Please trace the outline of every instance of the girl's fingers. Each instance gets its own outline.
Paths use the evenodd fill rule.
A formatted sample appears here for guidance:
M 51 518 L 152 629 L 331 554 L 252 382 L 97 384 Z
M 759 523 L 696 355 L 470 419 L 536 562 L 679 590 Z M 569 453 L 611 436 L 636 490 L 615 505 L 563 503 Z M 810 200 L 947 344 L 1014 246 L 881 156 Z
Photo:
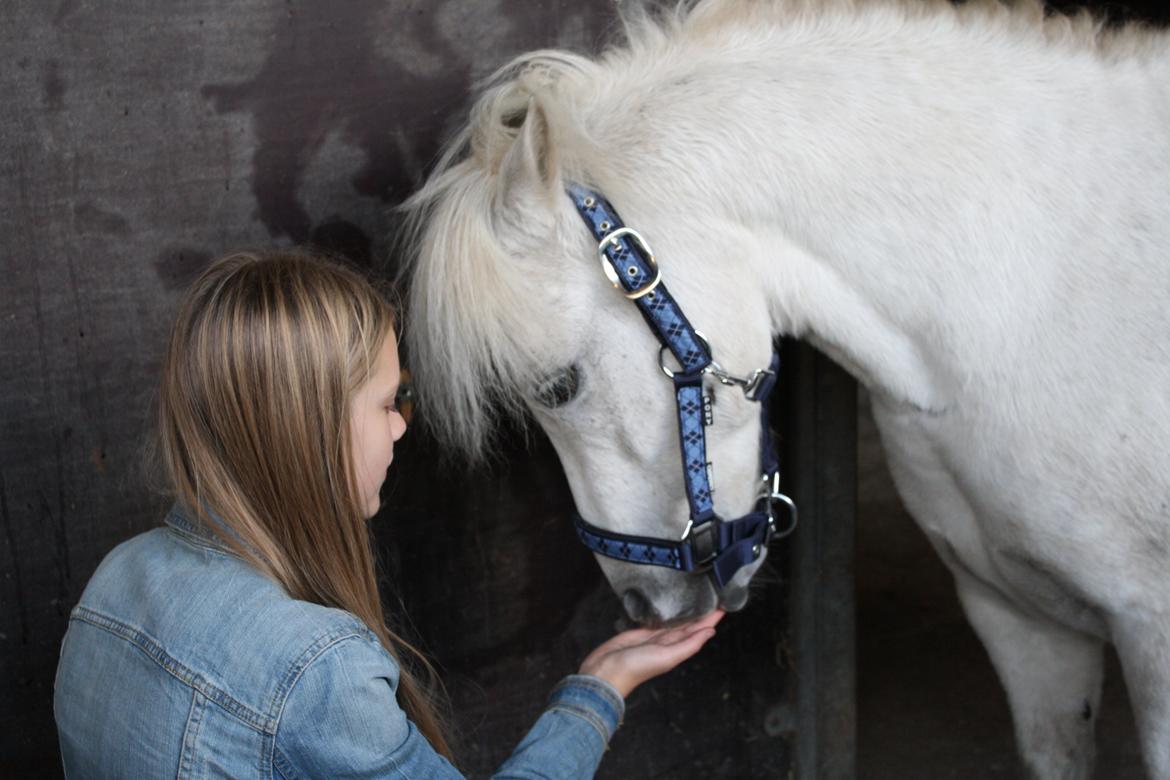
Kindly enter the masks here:
M 657 629 L 639 628 L 628 630 L 613 637 L 594 650 L 583 664 L 583 668 L 589 668 L 603 657 L 628 651 L 651 650 L 656 647 L 664 651 L 664 656 L 672 667 L 694 653 L 714 632 L 714 627 L 724 616 L 724 610 L 717 610 L 675 627 Z M 692 650 L 689 643 L 695 643 Z
M 684 644 L 690 644 L 694 645 L 694 651 L 696 651 L 711 638 L 715 636 L 716 632 L 714 628 L 708 627 L 697 631 L 684 640 Z
M 673 643 L 680 636 L 685 636 L 697 628 L 712 627 L 720 621 L 725 613 L 721 610 L 717 609 L 699 618 L 671 627 L 653 629 L 649 628 L 641 628 L 626 630 L 609 641 L 613 642 L 617 640 L 624 647 L 639 643 L 660 642 Z
M 718 608 L 707 614 L 701 617 L 695 621 L 695 625 L 698 625 L 706 627 L 714 627 L 717 623 L 721 621 L 726 614 L 725 610 Z
M 653 629 L 638 628 L 625 631 L 613 637 L 606 643 L 607 645 L 612 643 L 615 648 L 622 647 L 626 647 L 644 643 L 651 640 L 657 631 Z
M 724 615 L 718 610 L 693 621 L 668 629 L 636 629 L 621 633 L 597 648 L 581 663 L 580 672 L 584 674 L 594 674 L 611 682 L 625 696 L 643 682 L 671 670 L 695 654 L 715 633 L 714 626 Z
M 662 629 L 665 631 L 675 631 L 680 630 L 687 631 L 694 628 L 701 627 L 714 627 L 726 614 L 724 610 L 720 609 L 716 609 L 704 615 L 690 620 L 668 629 Z
M 674 644 L 697 631 L 714 627 L 724 616 L 726 612 L 717 609 L 710 613 L 692 621 L 670 629 L 664 629 L 660 641 L 664 644 Z
M 660 644 L 667 646 L 672 646 L 687 641 L 698 634 L 702 634 L 706 632 L 714 633 L 714 627 L 700 625 L 698 626 L 689 626 L 684 629 L 679 629 L 671 635 L 665 636 L 660 640 Z
M 670 660 L 670 669 L 697 653 L 708 640 L 715 635 L 715 629 L 708 627 L 697 629 L 692 633 L 665 647 Z

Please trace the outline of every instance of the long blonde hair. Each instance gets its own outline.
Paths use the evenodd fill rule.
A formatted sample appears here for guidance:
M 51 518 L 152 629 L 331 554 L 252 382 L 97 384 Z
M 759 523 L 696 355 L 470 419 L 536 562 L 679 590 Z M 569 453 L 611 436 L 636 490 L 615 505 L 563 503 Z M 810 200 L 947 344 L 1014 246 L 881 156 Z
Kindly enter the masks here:
M 452 757 L 436 702 L 437 678 L 425 656 L 388 628 L 377 585 L 375 559 L 352 464 L 349 417 L 352 397 L 372 373 L 376 355 L 394 325 L 394 310 L 361 274 L 332 262 L 297 253 L 240 253 L 223 258 L 205 270 L 185 296 L 172 331 L 162 371 L 159 406 L 161 461 L 176 497 L 203 524 L 221 523 L 230 533 L 220 535 L 234 552 L 281 585 L 291 597 L 349 611 L 369 627 L 402 668 L 397 697 L 405 712 L 439 752 Z

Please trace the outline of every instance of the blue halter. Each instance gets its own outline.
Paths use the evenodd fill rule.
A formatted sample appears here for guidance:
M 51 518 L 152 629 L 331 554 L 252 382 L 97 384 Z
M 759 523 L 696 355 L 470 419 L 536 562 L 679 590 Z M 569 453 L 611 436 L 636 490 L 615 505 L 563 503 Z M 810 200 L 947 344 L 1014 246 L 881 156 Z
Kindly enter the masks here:
M 768 397 L 775 383 L 780 361 L 779 353 L 774 351 L 769 368 L 757 370 L 748 378 L 733 377 L 714 360 L 707 340 L 691 325 L 667 289 L 648 243 L 634 230 L 624 226 L 613 207 L 600 194 L 573 183 L 566 190 L 596 241 L 602 267 L 612 284 L 633 301 L 662 345 L 659 352 L 660 369 L 674 382 L 685 485 L 691 516 L 679 540 L 658 539 L 617 533 L 594 526 L 577 514 L 574 523 L 580 540 L 595 553 L 633 563 L 662 566 L 686 572 L 709 572 L 717 586 L 722 589 L 741 568 L 757 560 L 770 540 L 776 535 L 775 504 L 787 508 L 789 522 L 779 535 L 787 535 L 796 527 L 796 505 L 779 490 L 779 464 L 768 425 Z M 710 468 L 706 453 L 705 427 L 711 422 L 711 402 L 703 391 L 703 379 L 709 373 L 722 384 L 739 386 L 749 400 L 761 403 L 761 478 L 756 510 L 734 521 L 718 517 L 713 506 Z M 672 371 L 663 361 L 668 349 L 682 369 Z

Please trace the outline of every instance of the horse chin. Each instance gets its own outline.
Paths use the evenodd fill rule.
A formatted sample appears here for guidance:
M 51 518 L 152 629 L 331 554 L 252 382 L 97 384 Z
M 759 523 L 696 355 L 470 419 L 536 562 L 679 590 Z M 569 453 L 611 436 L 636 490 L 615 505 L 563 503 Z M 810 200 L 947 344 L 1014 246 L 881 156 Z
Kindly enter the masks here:
M 743 609 L 747 605 L 750 594 L 749 588 L 745 586 L 735 587 L 729 586 L 721 591 L 719 595 L 719 607 L 728 612 L 737 612 Z

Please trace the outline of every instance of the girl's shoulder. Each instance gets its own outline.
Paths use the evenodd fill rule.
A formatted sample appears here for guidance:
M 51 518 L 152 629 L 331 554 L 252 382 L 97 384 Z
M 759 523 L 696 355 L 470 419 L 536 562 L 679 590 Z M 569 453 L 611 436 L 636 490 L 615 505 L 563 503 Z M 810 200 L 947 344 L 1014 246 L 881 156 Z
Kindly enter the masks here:
M 197 682 L 225 699 L 241 704 L 263 723 L 277 716 L 284 697 L 306 667 L 338 642 L 357 643 L 381 652 L 376 636 L 352 613 L 290 598 L 279 585 L 247 563 L 208 540 L 168 521 L 167 525 L 137 536 L 118 546 L 101 562 L 70 619 L 121 638 L 122 642 L 101 643 L 100 652 L 144 652 L 170 675 L 193 685 Z

